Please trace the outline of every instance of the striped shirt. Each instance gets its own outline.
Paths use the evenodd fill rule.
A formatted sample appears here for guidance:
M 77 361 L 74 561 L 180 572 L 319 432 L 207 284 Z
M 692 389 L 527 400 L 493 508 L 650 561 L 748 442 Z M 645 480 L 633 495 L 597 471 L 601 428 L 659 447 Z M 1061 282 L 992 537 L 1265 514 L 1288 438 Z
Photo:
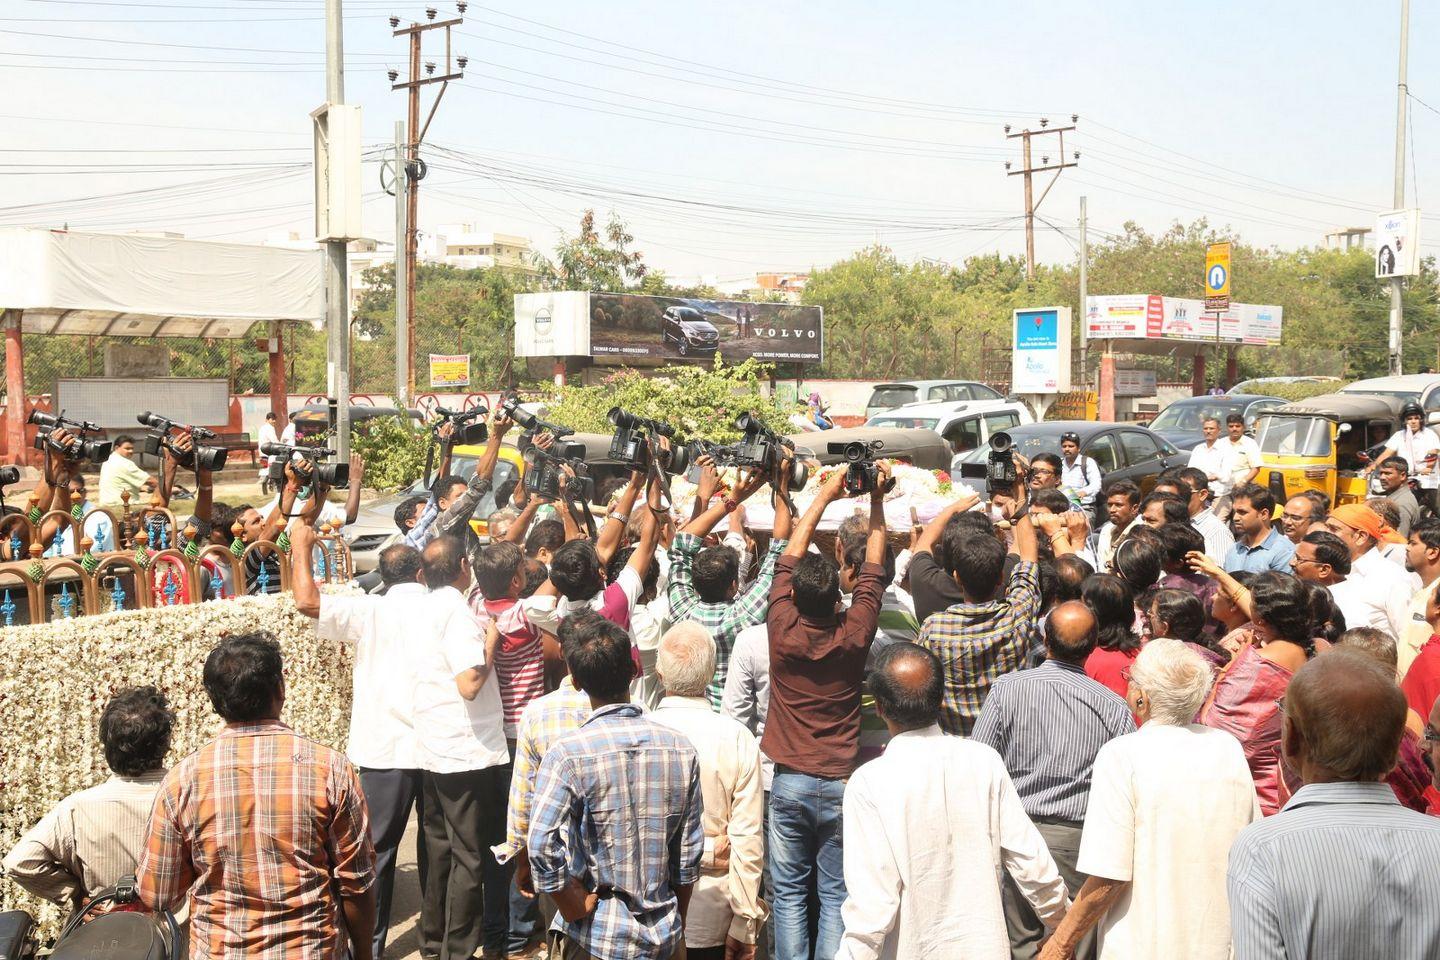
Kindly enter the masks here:
M 774 578 L 776 561 L 788 544 L 788 540 L 772 539 L 755 580 L 746 589 L 731 600 L 713 603 L 703 601 L 695 590 L 693 580 L 693 564 L 704 543 L 702 538 L 683 532 L 676 535 L 670 553 L 671 568 L 668 589 L 672 624 L 691 619 L 707 628 L 716 644 L 716 672 L 707 689 L 707 696 L 714 710 L 720 709 L 731 652 L 737 635 L 743 629 L 765 622 L 769 602 L 768 595 Z
M 1040 603 L 1038 568 L 1035 562 L 1016 562 L 1001 595 L 986 603 L 959 602 L 925 620 L 917 642 L 939 656 L 945 675 L 945 693 L 940 723 L 946 733 L 969 735 L 993 682 L 1001 676 L 1024 668 Z
M 259 960 L 341 960 L 349 953 L 340 899 L 360 896 L 375 884 L 375 860 L 364 797 L 353 768 L 342 753 L 301 737 L 280 721 L 229 724 L 218 737 L 178 763 L 165 778 L 155 802 L 147 841 L 137 871 L 140 899 L 153 909 L 178 907 L 188 894 L 190 913 L 190 957 Z
M 477 586 L 471 590 L 468 597 L 470 608 L 483 623 L 495 620 L 501 639 L 495 653 L 494 664 L 502 705 L 504 734 L 513 740 L 517 734 L 517 725 L 525 707 L 545 694 L 544 658 L 541 632 L 530 623 L 518 599 L 486 600 Z
M 1245 829 L 1232 846 L 1227 877 L 1235 960 L 1352 960 L 1369 957 L 1436 958 L 1440 950 L 1440 820 L 1401 807 L 1387 783 L 1313 783 L 1299 789 L 1280 812 Z
M 1234 536 L 1225 522 L 1208 509 L 1191 517 L 1191 525 L 1202 534 L 1205 544 L 1204 553 L 1218 563 L 1224 563 L 1235 543 Z
M 1132 715 L 1124 700 L 1086 675 L 1083 668 L 1048 658 L 1040 667 L 1000 676 L 992 686 L 971 736 L 1000 753 L 1028 816 L 1082 822 L 1086 812 L 1095 757 L 1102 746 L 1114 738 L 1136 731 Z
M 0 866 L 0 876 L 12 880 L 37 897 L 68 906 L 77 906 L 134 871 L 143 847 L 156 794 L 166 773 L 163 769 L 132 778 L 114 775 L 100 784 L 68 796 L 21 837 Z
M 553 927 L 598 960 L 668 960 L 680 947 L 684 930 L 675 888 L 696 883 L 704 848 L 703 809 L 697 752 L 687 737 L 647 719 L 641 706 L 627 703 L 606 705 L 593 713 L 580 729 L 556 742 L 540 765 L 527 843 L 536 891 L 554 894 L 572 878 L 601 897 L 593 914 L 569 924 L 557 913 Z
M 578 729 L 591 714 L 591 705 L 589 696 L 575 688 L 572 678 L 565 676 L 557 690 L 539 698 L 525 708 L 518 723 L 507 811 L 506 842 L 492 849 L 501 864 L 525 849 L 537 772 L 547 751 L 560 738 Z

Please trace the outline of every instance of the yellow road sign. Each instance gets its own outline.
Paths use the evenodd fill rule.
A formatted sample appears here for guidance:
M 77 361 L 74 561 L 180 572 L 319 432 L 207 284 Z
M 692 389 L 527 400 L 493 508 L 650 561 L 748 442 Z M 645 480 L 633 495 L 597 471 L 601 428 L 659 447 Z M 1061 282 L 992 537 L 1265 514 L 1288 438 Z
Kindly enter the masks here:
M 1205 276 L 1204 281 L 1206 310 L 1223 311 L 1229 308 L 1231 289 L 1231 253 L 1232 245 L 1229 241 L 1209 244 L 1207 248 Z

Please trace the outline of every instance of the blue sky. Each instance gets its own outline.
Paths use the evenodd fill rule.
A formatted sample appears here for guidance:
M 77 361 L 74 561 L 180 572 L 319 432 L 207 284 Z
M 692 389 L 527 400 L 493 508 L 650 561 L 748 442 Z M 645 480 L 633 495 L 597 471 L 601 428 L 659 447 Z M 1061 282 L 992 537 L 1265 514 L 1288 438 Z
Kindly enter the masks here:
M 1399 2 L 1351 3 L 764 3 L 741 0 L 722 5 L 471 2 L 455 50 L 471 57 L 465 85 L 451 87 L 428 135 L 432 171 L 422 194 L 421 229 L 456 221 L 529 236 L 544 250 L 590 206 L 625 217 L 649 261 L 673 274 L 739 278 L 760 269 L 800 269 L 829 262 L 870 242 L 888 243 L 903 257 L 959 261 L 976 252 L 1023 252 L 1020 181 L 1002 168 L 1020 152 L 1001 130 L 1080 114 L 1080 131 L 1065 146 L 1082 154 L 1045 199 L 1037 252 L 1047 262 L 1073 258 L 1078 196 L 1088 195 L 1092 227 L 1104 234 L 1133 219 L 1152 231 L 1202 215 L 1251 241 L 1288 247 L 1319 243 L 1327 228 L 1367 224 L 1391 202 Z M 0 111 L 0 222 L 120 229 L 173 229 L 191 236 L 249 240 L 309 229 L 308 114 L 324 97 L 322 0 L 9 0 L 0 7 L 0 62 L 7 95 Z M 388 142 L 404 105 L 383 72 L 406 65 L 403 41 L 392 38 L 385 17 L 423 18 L 423 3 L 346 2 L 347 99 L 364 105 L 366 141 Z M 1440 10 L 1416 2 L 1411 24 L 1410 91 L 1440 110 L 1440 66 L 1426 53 L 1440 38 Z M 1414 158 L 1407 203 L 1434 204 L 1440 113 L 1411 101 Z M 394 222 L 388 197 L 367 203 L 367 233 L 389 240 Z M 1440 247 L 1439 216 L 1426 222 L 1430 251 Z M 378 191 L 378 172 L 366 170 L 366 191 Z

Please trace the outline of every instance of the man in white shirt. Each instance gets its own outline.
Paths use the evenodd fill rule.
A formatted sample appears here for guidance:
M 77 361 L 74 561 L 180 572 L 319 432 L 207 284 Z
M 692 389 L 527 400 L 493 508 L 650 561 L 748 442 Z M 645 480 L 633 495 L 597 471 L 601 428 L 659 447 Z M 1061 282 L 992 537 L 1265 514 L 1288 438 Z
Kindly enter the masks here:
M 938 725 L 944 683 L 941 665 L 933 653 L 907 641 L 888 646 L 877 654 L 870 683 L 880 714 L 894 735 L 882 756 L 861 766 L 847 783 L 843 802 L 844 871 L 848 895 L 842 910 L 844 931 L 837 957 L 843 960 L 881 958 L 1008 957 L 1010 948 L 1001 902 L 1000 874 L 1006 870 L 1048 928 L 1060 922 L 1068 906 L 1065 885 L 1041 836 L 1026 814 L 998 753 L 977 741 L 944 735 Z
M 1202 471 L 1205 475 L 1210 492 L 1212 503 L 1217 505 L 1222 498 L 1228 497 L 1232 487 L 1231 445 L 1228 440 L 1221 440 L 1221 426 L 1218 417 L 1206 416 L 1202 424 L 1204 440 L 1191 451 L 1187 466 Z
M 132 507 L 149 505 L 137 503 L 136 496 L 141 492 L 154 490 L 158 485 L 157 480 L 134 462 L 135 450 L 133 436 L 121 435 L 115 439 L 111 455 L 101 466 L 99 488 L 99 503 L 103 506 L 119 506 L 123 503 L 121 493 L 130 493 Z
M 396 544 L 380 552 L 379 570 L 387 591 L 383 596 L 320 594 L 309 562 L 292 563 L 294 600 L 299 612 L 316 620 L 316 636 L 354 649 L 351 715 L 346 753 L 357 770 L 369 812 L 371 836 L 376 850 L 377 906 L 373 948 L 374 960 L 381 960 L 387 940 L 397 852 L 412 810 L 421 806 L 423 775 L 414 719 L 414 700 L 417 678 L 412 640 L 418 633 L 428 631 L 433 605 L 420 578 L 421 554 L 409 545 Z M 293 557 L 311 557 L 317 533 L 311 525 L 297 522 L 290 530 Z
M 1245 434 L 1245 417 L 1239 413 L 1230 413 L 1226 419 L 1227 437 L 1230 470 L 1230 494 L 1253 482 L 1258 475 L 1262 460 L 1261 452 L 1255 440 Z
M 1060 443 L 1062 464 L 1060 486 L 1086 513 L 1093 509 L 1096 497 L 1101 490 L 1103 475 L 1097 463 L 1092 458 L 1080 456 L 1080 439 L 1078 433 L 1069 430 L 1062 435 Z
M 1440 464 L 1436 461 L 1440 453 L 1440 435 L 1424 425 L 1425 413 L 1419 404 L 1411 402 L 1404 405 L 1401 411 L 1404 426 L 1401 431 L 1394 433 L 1386 440 L 1383 453 L 1377 456 L 1363 472 L 1368 476 L 1392 454 L 1405 460 L 1408 467 L 1408 475 L 1416 478 L 1423 492 L 1428 490 L 1427 505 L 1436 506 L 1434 500 L 1437 489 L 1440 485 Z
M 504 953 L 508 927 L 508 876 L 491 849 L 504 840 L 509 754 L 503 728 L 503 710 L 497 683 L 488 683 L 499 638 L 497 629 L 484 630 L 464 598 L 472 578 L 461 539 L 443 535 L 428 543 L 422 554 L 422 576 L 430 591 L 425 597 L 430 609 L 423 632 L 411 629 L 407 637 L 415 659 L 415 727 L 425 779 L 427 887 L 422 908 L 422 927 L 444 921 L 438 960 L 469 960 L 484 947 L 489 953 Z
M 273 411 L 266 414 L 264 424 L 260 427 L 256 447 L 258 454 L 259 474 L 263 492 L 268 480 L 269 457 L 263 452 L 266 445 L 280 442 L 276 425 L 279 420 Z
M 712 711 L 705 692 L 716 671 L 716 645 L 704 627 L 695 621 L 681 621 L 661 638 L 656 665 L 667 694 L 649 718 L 686 736 L 695 746 L 699 759 L 705 837 L 700 876 L 692 892 L 684 929 L 686 949 L 691 954 L 723 948 L 726 958 L 753 958 L 759 929 L 768 912 L 760 896 L 764 848 L 762 829 L 764 806 L 759 746 L 753 734 L 736 720 Z
M 1394 542 L 1400 538 L 1367 505 L 1351 503 L 1337 507 L 1325 521 L 1325 528 L 1344 542 L 1351 556 L 1351 572 L 1347 578 L 1356 593 L 1372 605 L 1382 605 L 1385 611 L 1385 623 L 1380 627 L 1396 639 L 1403 635 L 1406 614 L 1411 599 L 1421 586 L 1419 577 L 1383 556 L 1378 548 L 1381 541 Z
M 1109 519 L 1100 530 L 1095 555 L 1098 565 L 1096 572 L 1102 573 L 1107 571 L 1119 542 L 1134 525 L 1141 522 L 1140 513 L 1141 494 L 1137 484 L 1128 480 L 1121 480 L 1111 484 L 1106 491 L 1106 508 Z
M 297 441 L 297 428 L 294 419 L 294 414 L 291 414 L 285 427 L 281 433 L 279 442 L 288 445 L 295 445 Z
M 1368 588 L 1363 578 L 1351 578 L 1352 563 L 1348 547 L 1343 540 L 1326 530 L 1321 529 L 1310 532 L 1297 544 L 1291 559 L 1291 567 L 1296 577 L 1304 581 L 1318 583 L 1326 587 L 1345 620 L 1346 628 L 1372 627 L 1394 635 L 1385 593 Z

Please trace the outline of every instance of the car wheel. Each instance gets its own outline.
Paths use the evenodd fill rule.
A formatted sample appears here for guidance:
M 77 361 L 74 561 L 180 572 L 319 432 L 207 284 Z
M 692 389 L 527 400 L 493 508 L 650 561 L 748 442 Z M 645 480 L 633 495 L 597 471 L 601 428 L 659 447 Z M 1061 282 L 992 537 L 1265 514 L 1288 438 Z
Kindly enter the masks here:
M 678 351 L 681 356 L 688 356 L 689 350 L 687 341 L 684 337 L 680 337 L 678 344 Z

